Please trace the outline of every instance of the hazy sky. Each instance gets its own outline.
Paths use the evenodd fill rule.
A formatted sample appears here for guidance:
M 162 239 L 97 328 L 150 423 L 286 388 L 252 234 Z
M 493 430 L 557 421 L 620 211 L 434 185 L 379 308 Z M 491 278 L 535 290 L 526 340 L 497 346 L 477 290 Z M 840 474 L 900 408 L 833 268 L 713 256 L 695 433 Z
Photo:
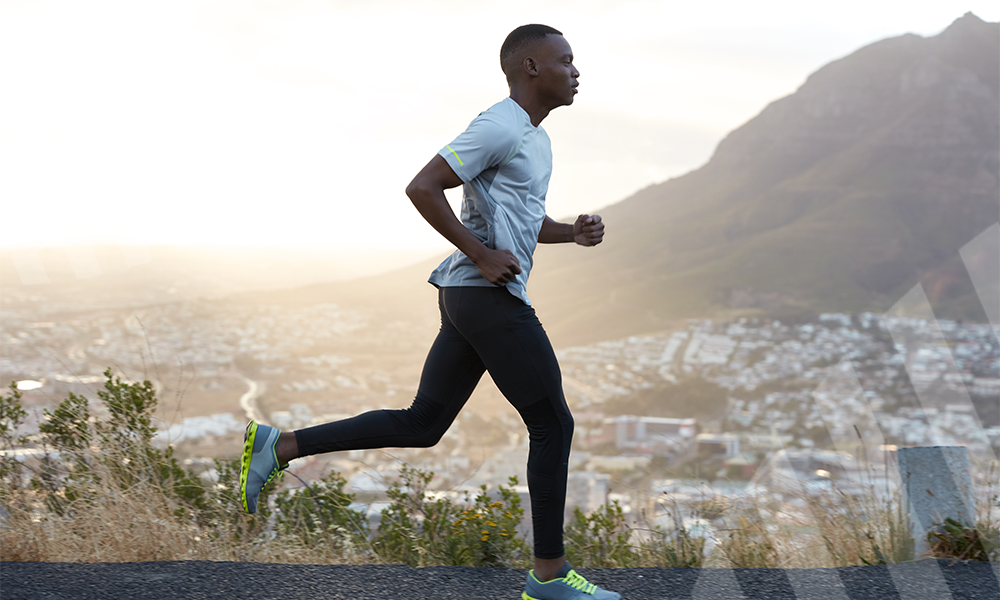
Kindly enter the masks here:
M 0 0 L 0 246 L 97 243 L 258 245 L 443 249 L 448 246 L 416 213 L 402 191 L 414 173 L 482 111 L 508 94 L 496 57 L 503 38 L 516 25 L 537 21 L 562 29 L 574 50 L 582 84 L 574 106 L 555 110 L 543 124 L 552 138 L 555 161 L 547 212 L 555 218 L 592 210 L 622 199 L 641 188 L 701 166 L 724 134 L 753 117 L 769 102 L 793 92 L 816 68 L 873 41 L 907 32 L 934 36 L 969 9 L 988 22 L 1000 19 L 997 0 L 954 2 L 899 0 L 670 2 L 518 1 L 498 3 L 471 2 L 238 0 L 218 1 Z

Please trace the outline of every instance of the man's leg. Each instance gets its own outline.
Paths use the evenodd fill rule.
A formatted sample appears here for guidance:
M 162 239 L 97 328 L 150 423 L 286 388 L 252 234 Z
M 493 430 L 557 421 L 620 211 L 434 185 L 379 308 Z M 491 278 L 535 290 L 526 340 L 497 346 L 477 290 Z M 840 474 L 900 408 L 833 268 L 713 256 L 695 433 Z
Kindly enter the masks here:
M 333 451 L 390 447 L 428 447 L 437 443 L 468 399 L 486 369 L 473 348 L 446 317 L 442 308 L 442 326 L 425 362 L 418 391 L 411 407 L 404 410 L 385 410 L 371 411 L 355 417 L 280 435 L 277 429 L 251 422 L 245 435 L 240 474 L 240 496 L 245 510 L 250 513 L 256 512 L 259 495 L 266 484 L 294 458 Z
M 502 288 L 446 288 L 443 295 L 444 311 L 462 335 L 472 344 L 499 388 L 518 411 L 527 427 L 529 436 L 528 483 L 531 500 L 536 575 L 544 580 L 554 578 L 565 562 L 563 543 L 563 521 L 569 456 L 574 423 L 562 392 L 561 376 L 555 354 L 547 337 L 533 310 Z
M 447 430 L 472 393 L 486 368 L 474 350 L 442 313 L 441 329 L 426 358 L 417 394 L 411 406 L 401 410 L 375 410 L 347 419 L 282 434 L 277 450 L 278 460 L 283 464 L 294 458 L 335 451 L 392 447 L 429 447 L 435 445 Z

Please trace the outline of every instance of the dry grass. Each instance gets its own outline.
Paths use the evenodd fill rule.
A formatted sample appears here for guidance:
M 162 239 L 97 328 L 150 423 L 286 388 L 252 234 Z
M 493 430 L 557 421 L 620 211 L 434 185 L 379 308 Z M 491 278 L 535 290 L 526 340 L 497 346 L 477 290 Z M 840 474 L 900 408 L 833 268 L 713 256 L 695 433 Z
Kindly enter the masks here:
M 65 515 L 13 507 L 0 530 L 0 561 L 83 562 L 127 562 L 197 560 L 322 564 L 357 563 L 361 558 L 332 545 L 304 546 L 293 537 L 275 537 L 264 532 L 261 523 L 246 515 L 234 504 L 229 525 L 209 527 L 199 525 L 190 519 L 176 516 L 163 491 L 154 486 L 142 484 L 125 490 L 103 485 L 100 502 L 79 501 L 70 504 Z
M 65 516 L 47 512 L 13 507 L 0 530 L 0 561 L 91 562 L 122 562 L 200 560 L 319 564 L 357 564 L 379 561 L 369 553 L 352 551 L 347 543 L 303 544 L 293 535 L 272 535 L 260 521 L 246 515 L 234 504 L 226 526 L 205 527 L 188 518 L 178 517 L 163 491 L 145 483 L 125 490 L 103 486 L 99 502 L 78 502 L 69 505 Z M 881 505 L 833 491 L 784 503 L 770 496 L 724 507 L 724 525 L 716 531 L 714 552 L 705 559 L 704 566 L 739 568 L 810 568 L 905 562 L 912 559 L 912 548 L 898 503 L 886 502 Z M 655 555 L 637 547 L 635 557 Z M 659 561 L 646 559 L 650 566 Z
M 165 519 L 140 500 L 142 496 L 149 496 L 142 489 L 112 495 L 99 505 L 86 507 L 71 507 L 73 515 L 64 517 L 48 513 L 39 515 L 18 510 L 14 511 L 0 534 L 0 559 L 69 562 L 126 562 L 180 559 L 198 557 L 197 532 L 172 519 Z
M 372 562 L 372 554 L 352 547 L 351 542 L 335 532 L 317 543 L 305 544 L 294 534 L 276 536 L 266 516 L 245 514 L 230 489 L 217 489 L 216 508 L 207 520 L 174 498 L 167 487 L 144 482 L 122 489 L 111 471 L 96 463 L 94 468 L 95 482 L 87 492 L 87 497 L 62 504 L 58 511 L 51 510 L 45 502 L 45 494 L 27 487 L 0 490 L 9 514 L 0 523 L 0 561 L 85 562 L 126 562 L 191 560 L 236 561 L 311 564 L 359 564 Z
M 691 513 L 691 507 L 708 502 L 716 503 L 720 516 L 712 522 L 714 532 L 711 536 L 714 547 L 703 566 L 722 568 L 826 568 L 868 564 L 898 563 L 913 560 L 913 546 L 899 492 L 869 489 L 863 495 L 851 495 L 835 487 L 824 490 L 808 489 L 799 482 L 788 481 L 777 487 L 740 497 L 718 498 L 696 498 L 688 501 L 688 508 L 675 506 L 672 512 Z
M 340 540 L 334 532 L 317 544 L 314 538 L 304 544 L 294 532 L 277 535 L 265 516 L 244 514 L 231 490 L 216 488 L 213 515 L 208 519 L 193 512 L 171 494 L 168 487 L 145 481 L 123 489 L 109 470 L 98 472 L 88 498 L 65 503 L 60 514 L 45 508 L 43 493 L 28 487 L 6 491 L 4 502 L 10 513 L 0 526 L 0 561 L 121 562 L 199 560 L 319 564 L 361 564 L 381 561 L 369 548 L 354 548 L 346 535 Z M 913 544 L 898 494 L 872 489 L 866 495 L 850 495 L 836 489 L 809 493 L 791 484 L 783 493 L 767 493 L 731 501 L 713 499 L 721 516 L 715 523 L 714 549 L 698 566 L 740 568 L 810 568 L 895 563 L 913 560 Z M 979 499 L 981 539 L 997 545 L 996 493 Z M 636 546 L 629 556 L 645 566 L 674 566 L 651 538 L 632 543 Z M 986 548 L 987 555 L 995 557 L 999 548 Z

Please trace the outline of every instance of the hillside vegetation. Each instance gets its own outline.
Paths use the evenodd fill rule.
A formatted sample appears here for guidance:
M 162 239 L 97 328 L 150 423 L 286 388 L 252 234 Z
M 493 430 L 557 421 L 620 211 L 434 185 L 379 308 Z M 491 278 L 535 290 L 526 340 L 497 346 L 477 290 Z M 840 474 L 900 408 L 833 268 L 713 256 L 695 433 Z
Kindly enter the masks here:
M 346 481 L 335 471 L 301 487 L 279 477 L 263 489 L 257 514 L 244 514 L 237 496 L 239 461 L 216 460 L 214 470 L 199 473 L 179 463 L 171 448 L 153 447 L 153 413 L 158 401 L 150 381 L 131 383 L 112 375 L 110 368 L 98 397 L 107 416 L 97 417 L 88 400 L 71 393 L 45 420 L 36 434 L 20 433 L 26 416 L 16 386 L 0 398 L 0 561 L 132 562 L 158 560 L 213 560 L 306 563 L 367 563 L 501 567 L 528 567 L 532 553 L 519 531 L 524 513 L 512 481 L 455 500 L 431 489 L 433 474 L 403 465 L 400 480 L 390 485 L 378 528 L 370 529 L 366 511 L 345 488 Z M 907 562 L 913 559 L 913 544 L 898 496 L 887 497 L 872 485 L 870 493 L 857 499 L 833 489 L 816 495 L 790 487 L 787 494 L 798 495 L 816 518 L 809 524 L 782 513 L 780 495 L 751 496 L 739 502 L 706 497 L 698 514 L 720 524 L 711 540 L 687 530 L 675 507 L 673 522 L 648 523 L 645 515 L 631 523 L 615 500 L 585 515 L 577 507 L 565 527 L 566 556 L 577 567 L 824 567 Z M 931 540 L 934 556 L 993 561 L 1000 559 L 1000 528 L 988 515 L 998 499 L 993 495 L 980 508 L 981 522 L 972 526 L 950 522 Z

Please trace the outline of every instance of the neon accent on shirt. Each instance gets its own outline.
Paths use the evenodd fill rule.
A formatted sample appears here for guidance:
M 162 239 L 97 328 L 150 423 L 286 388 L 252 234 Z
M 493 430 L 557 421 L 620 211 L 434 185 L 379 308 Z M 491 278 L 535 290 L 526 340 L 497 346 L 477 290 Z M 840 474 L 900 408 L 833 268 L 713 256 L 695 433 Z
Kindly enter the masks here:
M 460 165 L 464 166 L 463 162 L 457 153 L 452 149 L 450 145 L 446 146 L 452 153 L 458 161 Z

